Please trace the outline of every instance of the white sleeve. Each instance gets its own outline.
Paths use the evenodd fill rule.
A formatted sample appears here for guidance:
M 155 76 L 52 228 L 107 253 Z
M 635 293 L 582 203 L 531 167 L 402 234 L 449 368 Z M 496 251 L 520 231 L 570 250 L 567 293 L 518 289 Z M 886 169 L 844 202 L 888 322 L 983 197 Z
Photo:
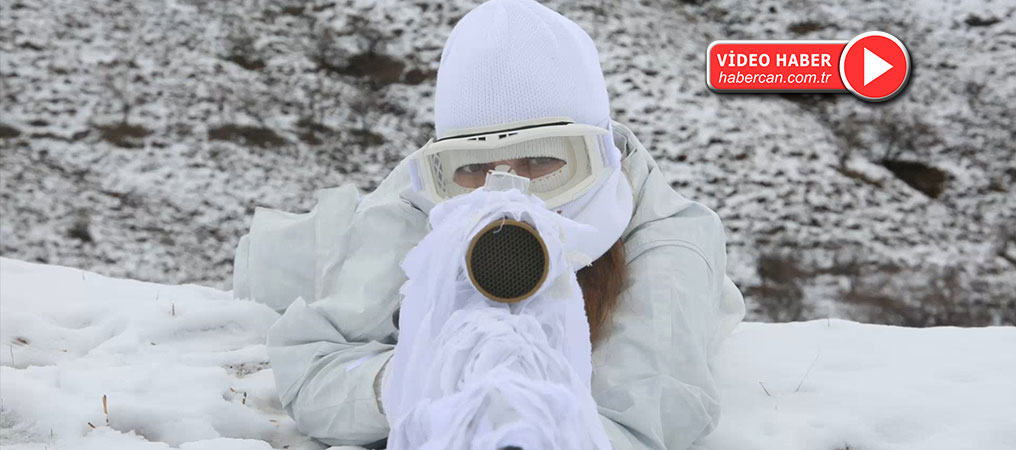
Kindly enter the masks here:
M 724 229 L 717 215 L 701 204 L 687 200 L 672 190 L 643 148 L 626 162 L 630 178 L 639 181 L 635 186 L 637 202 L 632 224 L 624 236 L 628 279 L 604 338 L 594 347 L 592 391 L 614 449 L 653 449 L 684 450 L 715 428 L 719 421 L 720 405 L 709 359 L 744 314 L 743 298 L 725 275 L 726 261 Z
M 266 208 L 257 208 L 253 217 L 249 233 L 240 239 L 234 259 L 233 286 L 234 297 L 251 299 L 265 304 L 279 312 L 283 311 L 298 297 L 313 303 L 328 288 L 327 283 L 344 259 L 348 232 L 358 201 L 358 192 L 354 185 L 348 184 L 341 187 L 317 191 L 317 204 L 310 212 L 297 214 Z
M 399 288 L 407 278 L 398 263 L 426 232 L 426 216 L 406 204 L 392 203 L 372 207 L 358 212 L 349 229 L 349 241 L 342 244 L 346 255 L 341 265 L 331 268 L 332 274 L 319 282 L 325 287 L 315 302 L 295 301 L 269 331 L 267 348 L 280 400 L 300 431 L 330 445 L 381 446 L 389 431 L 387 420 L 381 411 L 373 385 L 383 365 L 391 357 L 398 334 L 392 315 L 399 307 Z M 324 251 L 335 247 L 318 249 Z
M 387 420 L 380 410 L 373 385 L 383 365 L 393 353 L 394 345 L 375 340 L 357 341 L 349 340 L 327 318 L 328 313 L 317 304 L 309 305 L 297 299 L 269 331 L 268 352 L 273 368 L 280 400 L 300 431 L 330 445 L 356 445 L 373 447 L 388 436 L 389 429 Z

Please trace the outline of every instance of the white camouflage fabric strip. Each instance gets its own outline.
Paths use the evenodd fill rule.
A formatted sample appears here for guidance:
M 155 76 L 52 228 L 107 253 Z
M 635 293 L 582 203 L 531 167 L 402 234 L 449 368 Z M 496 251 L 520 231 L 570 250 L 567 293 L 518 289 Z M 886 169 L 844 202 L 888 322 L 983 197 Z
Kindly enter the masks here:
M 408 254 L 402 264 L 408 280 L 401 288 L 400 336 L 383 391 L 383 403 L 391 429 L 388 449 L 496 449 L 513 445 L 528 450 L 549 449 L 606 449 L 611 448 L 590 392 L 591 348 L 582 294 L 574 273 L 586 258 L 577 241 L 567 239 L 589 227 L 547 210 L 539 198 L 513 190 L 500 192 L 481 189 L 438 204 L 430 213 L 431 232 Z M 517 303 L 497 303 L 486 298 L 473 287 L 466 275 L 465 256 L 470 241 L 484 226 L 504 218 L 520 220 L 533 225 L 545 242 L 551 260 L 547 280 L 534 296 Z M 572 247 L 564 247 L 564 242 L 575 242 Z

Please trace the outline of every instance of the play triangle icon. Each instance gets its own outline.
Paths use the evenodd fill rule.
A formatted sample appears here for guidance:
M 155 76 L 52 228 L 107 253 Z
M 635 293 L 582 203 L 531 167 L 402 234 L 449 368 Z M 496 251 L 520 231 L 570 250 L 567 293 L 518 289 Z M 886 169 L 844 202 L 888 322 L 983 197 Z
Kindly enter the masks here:
M 863 85 L 866 86 L 873 81 L 888 71 L 893 68 L 893 66 L 877 55 L 866 48 L 863 48 Z

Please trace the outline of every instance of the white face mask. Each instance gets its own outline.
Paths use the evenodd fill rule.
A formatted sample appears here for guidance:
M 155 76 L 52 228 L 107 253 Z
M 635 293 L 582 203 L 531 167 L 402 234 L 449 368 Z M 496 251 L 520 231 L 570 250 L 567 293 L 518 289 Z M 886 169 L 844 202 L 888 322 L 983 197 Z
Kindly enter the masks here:
M 562 215 L 579 223 L 591 226 L 589 231 L 576 232 L 574 236 L 566 236 L 565 246 L 586 255 L 590 263 L 604 254 L 619 239 L 631 220 L 633 212 L 633 194 L 629 180 L 619 167 L 610 167 L 608 176 L 603 179 L 600 184 L 578 199 L 558 208 Z

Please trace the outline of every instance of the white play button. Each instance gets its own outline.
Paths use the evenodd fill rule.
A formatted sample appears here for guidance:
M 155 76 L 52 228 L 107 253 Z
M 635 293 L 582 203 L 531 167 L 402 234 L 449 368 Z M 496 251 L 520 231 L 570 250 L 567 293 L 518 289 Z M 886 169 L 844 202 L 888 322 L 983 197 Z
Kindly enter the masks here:
M 863 85 L 866 86 L 872 81 L 876 79 L 894 67 L 892 65 L 866 48 L 863 48 Z
M 911 73 L 911 64 L 909 54 L 905 46 L 894 36 L 878 31 L 870 31 L 859 35 L 848 42 L 841 52 L 839 63 L 840 78 L 845 88 L 859 98 L 869 101 L 885 101 L 899 93 L 907 83 Z

